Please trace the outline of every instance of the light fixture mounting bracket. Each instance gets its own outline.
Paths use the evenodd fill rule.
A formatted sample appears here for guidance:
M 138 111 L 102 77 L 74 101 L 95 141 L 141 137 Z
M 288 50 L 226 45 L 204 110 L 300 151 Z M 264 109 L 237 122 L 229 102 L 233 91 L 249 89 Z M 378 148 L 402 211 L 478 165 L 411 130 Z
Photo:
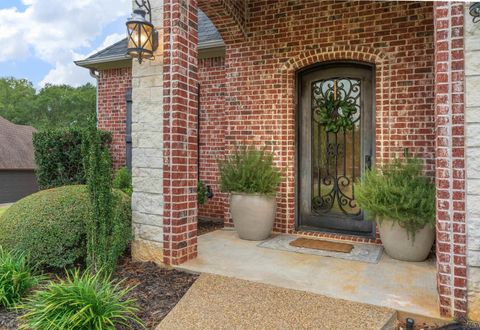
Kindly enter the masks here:
M 148 0 L 135 0 L 135 3 L 137 7 L 137 9 L 144 9 L 148 17 L 149 22 L 152 23 L 151 6 L 150 1 Z

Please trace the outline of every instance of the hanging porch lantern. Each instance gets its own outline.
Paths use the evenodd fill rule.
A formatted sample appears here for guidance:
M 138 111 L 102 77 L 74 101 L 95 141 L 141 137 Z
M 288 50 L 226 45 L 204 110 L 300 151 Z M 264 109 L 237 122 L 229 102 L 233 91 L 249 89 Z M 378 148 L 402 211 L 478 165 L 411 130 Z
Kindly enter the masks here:
M 141 64 L 144 59 L 154 59 L 154 52 L 158 46 L 158 33 L 153 26 L 151 18 L 151 7 L 148 0 L 142 0 L 140 3 L 139 0 L 135 0 L 137 7 L 133 12 L 132 16 L 126 23 L 127 29 L 128 43 L 127 54 L 133 58 L 136 58 Z M 148 21 L 146 17 L 148 14 Z
M 475 23 L 480 22 L 480 2 L 475 2 L 470 6 L 469 11 L 470 15 L 473 17 L 473 22 Z

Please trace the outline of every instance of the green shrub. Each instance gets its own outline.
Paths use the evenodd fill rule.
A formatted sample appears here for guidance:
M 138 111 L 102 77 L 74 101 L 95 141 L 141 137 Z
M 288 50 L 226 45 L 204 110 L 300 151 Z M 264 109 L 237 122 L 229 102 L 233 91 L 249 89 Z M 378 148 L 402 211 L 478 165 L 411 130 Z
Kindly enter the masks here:
M 198 180 L 197 183 L 197 201 L 199 205 L 204 205 L 206 201 L 207 195 L 207 188 L 204 182 L 200 180 Z
M 86 132 L 85 129 L 74 127 L 74 128 L 47 130 L 34 133 L 33 138 L 33 144 L 35 152 L 35 159 L 37 166 L 36 173 L 38 183 L 41 189 L 45 189 L 70 184 L 83 184 L 86 182 L 83 159 L 82 146 L 84 142 Z M 105 147 L 111 140 L 111 134 L 100 130 L 102 136 L 102 140 Z
M 0 306 L 8 308 L 14 307 L 28 291 L 40 283 L 43 277 L 35 274 L 34 268 L 29 264 L 24 254 L 17 252 L 11 252 L 7 251 L 0 246 Z
M 66 280 L 52 281 L 42 290 L 38 291 L 20 307 L 25 313 L 20 318 L 21 325 L 19 329 L 88 330 L 114 329 L 118 324 L 127 326 L 131 322 L 143 325 L 136 315 L 138 309 L 132 299 L 127 299 L 126 295 L 130 290 L 121 287 L 121 283 L 114 284 L 107 278 L 102 277 L 99 273 L 92 275 L 87 272 L 81 275 L 78 270 L 72 273 L 68 273 Z
M 435 187 L 431 179 L 426 177 L 422 176 L 422 165 L 420 160 L 413 158 L 406 157 L 402 160 L 397 159 L 393 162 L 382 169 L 377 170 L 367 171 L 356 189 L 356 198 L 359 206 L 377 216 L 380 221 L 385 220 L 397 222 L 402 227 L 414 238 L 416 233 L 426 225 L 435 226 Z
M 92 271 L 97 272 L 101 270 L 109 273 L 113 272 L 118 258 L 124 250 L 126 241 L 124 235 L 123 219 L 116 217 L 114 211 L 114 198 L 112 188 L 112 168 L 110 156 L 108 150 L 102 147 L 101 136 L 95 127 L 96 119 L 91 121 L 90 127 L 87 131 L 87 138 L 84 145 L 85 155 L 84 159 L 86 172 L 88 193 L 90 198 L 91 208 L 90 216 L 86 220 L 87 259 L 86 260 L 87 265 Z
M 219 163 L 220 179 L 220 186 L 222 191 L 227 192 L 234 192 L 255 193 L 272 195 L 275 194 L 282 178 L 281 173 L 273 164 L 273 154 L 265 152 L 265 150 L 257 150 L 253 148 L 244 147 L 236 148 L 235 153 Z
M 132 182 L 132 178 L 131 173 L 129 169 L 125 167 L 123 167 L 116 172 L 113 182 L 113 188 L 119 189 L 121 190 L 130 196 L 131 196 L 133 191 Z
M 41 267 L 63 268 L 85 260 L 86 252 L 86 236 L 85 221 L 90 217 L 91 205 L 86 187 L 82 185 L 71 185 L 37 192 L 24 198 L 11 206 L 0 218 L 0 245 L 8 249 L 23 251 Z M 127 246 L 131 233 L 130 223 L 131 219 L 130 198 L 121 191 L 115 191 L 115 214 L 121 225 L 120 233 L 117 238 L 122 240 L 121 248 L 123 249 Z

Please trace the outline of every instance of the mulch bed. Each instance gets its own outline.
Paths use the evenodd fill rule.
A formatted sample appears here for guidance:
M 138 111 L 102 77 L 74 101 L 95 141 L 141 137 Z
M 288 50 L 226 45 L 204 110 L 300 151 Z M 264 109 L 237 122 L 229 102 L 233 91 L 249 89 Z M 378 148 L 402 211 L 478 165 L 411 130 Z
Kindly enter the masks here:
M 138 315 L 144 323 L 147 329 L 154 329 L 183 296 L 198 277 L 198 275 L 191 274 L 173 269 L 168 269 L 162 268 L 151 262 L 134 262 L 129 258 L 125 257 L 118 266 L 114 276 L 115 279 L 124 280 L 125 285 L 136 286 L 127 296 L 137 300 L 137 304 L 140 309 Z M 135 324 L 128 327 L 118 327 L 116 328 L 122 330 L 131 329 L 143 329 Z
M 224 227 L 223 222 L 218 222 L 207 220 L 199 220 L 197 225 L 197 229 L 198 235 L 202 235 L 213 231 L 223 229 Z
M 480 330 L 480 323 L 472 322 L 465 320 L 459 320 L 449 324 L 441 326 L 436 325 L 420 324 L 415 324 L 412 330 Z M 402 320 L 397 326 L 397 330 L 407 330 L 406 324 Z
M 132 286 L 136 286 L 128 293 L 128 298 L 134 298 L 140 310 L 137 315 L 144 323 L 147 329 L 154 329 L 184 295 L 199 275 L 196 275 L 172 269 L 161 268 L 152 262 L 134 262 L 128 257 L 123 257 L 118 264 L 117 269 L 113 276 L 114 280 L 123 280 L 125 285 Z M 14 330 L 18 328 L 17 321 L 18 314 L 0 309 L 0 330 Z M 127 327 L 119 326 L 118 330 L 144 329 L 134 323 Z
M 17 321 L 17 314 L 14 312 L 9 312 L 2 309 L 0 309 L 0 330 L 13 330 L 18 328 Z

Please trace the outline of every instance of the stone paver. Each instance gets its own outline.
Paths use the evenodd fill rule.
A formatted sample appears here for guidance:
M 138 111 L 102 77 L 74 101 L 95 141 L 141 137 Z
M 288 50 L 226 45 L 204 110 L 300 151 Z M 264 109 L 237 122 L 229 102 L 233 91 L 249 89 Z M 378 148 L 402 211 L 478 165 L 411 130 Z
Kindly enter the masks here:
M 338 299 L 331 298 L 320 295 L 227 277 L 208 274 L 202 274 L 182 299 L 160 324 L 156 330 L 192 329 L 318 329 L 360 330 L 365 329 L 392 329 L 396 318 L 396 312 L 390 309 Z

